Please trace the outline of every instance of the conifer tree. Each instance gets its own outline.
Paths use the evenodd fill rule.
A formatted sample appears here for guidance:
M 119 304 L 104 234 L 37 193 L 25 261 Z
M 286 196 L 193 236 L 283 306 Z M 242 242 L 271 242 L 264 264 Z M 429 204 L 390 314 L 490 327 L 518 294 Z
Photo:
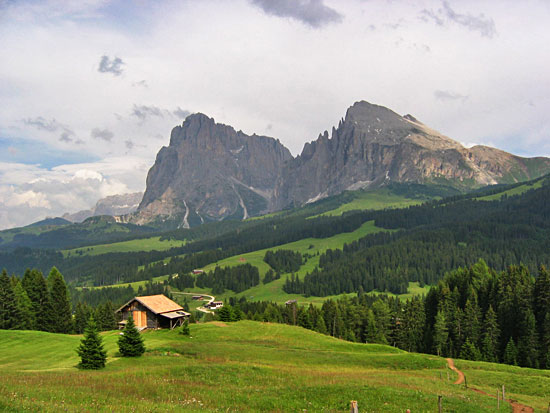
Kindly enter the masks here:
M 518 351 L 514 341 L 512 337 L 510 337 L 510 338 L 504 352 L 503 361 L 506 364 L 513 365 L 517 365 L 517 361 Z
M 77 350 L 78 355 L 81 357 L 81 361 L 78 366 L 80 369 L 97 369 L 104 368 L 106 363 L 107 354 L 103 347 L 102 339 L 98 332 L 96 323 L 92 316 L 90 315 L 84 335 L 80 345 Z
M 485 316 L 484 329 L 483 333 L 482 346 L 482 355 L 484 360 L 490 362 L 498 362 L 499 344 L 500 333 L 500 329 L 498 325 L 497 316 L 491 305 L 490 305 Z
M 541 340 L 541 349 L 540 353 L 541 361 L 541 367 L 546 369 L 550 369 L 550 310 L 546 315 L 543 322 Z
M 18 319 L 16 325 L 16 329 L 27 330 L 32 329 L 34 322 L 33 317 L 32 304 L 25 291 L 22 286 L 22 282 L 19 282 L 15 285 L 14 290 L 15 300 L 18 311 Z
M 74 326 L 76 334 L 82 334 L 86 327 L 88 321 L 92 312 L 90 308 L 85 304 L 84 304 L 79 301 L 76 306 L 75 311 Z
M 180 334 L 187 336 L 191 336 L 190 335 L 189 321 L 186 319 L 183 323 L 180 332 Z
M 319 333 L 324 334 L 328 334 L 325 321 L 323 317 L 322 313 L 318 315 L 314 329 L 316 331 Z
M 98 326 L 101 331 L 107 331 L 112 330 L 117 328 L 117 324 L 115 316 L 115 310 L 113 305 L 110 300 L 102 305 L 97 307 L 96 312 L 96 318 L 98 321 Z
M 468 360 L 477 361 L 481 359 L 481 355 L 475 344 L 471 342 L 469 338 L 467 338 L 463 345 L 462 345 L 460 353 L 460 358 Z
M 304 328 L 312 330 L 313 328 L 313 324 L 312 326 L 311 320 L 307 311 L 302 310 L 298 316 L 298 325 Z
M 378 336 L 379 336 L 375 318 L 373 310 L 368 308 L 364 322 L 364 341 L 367 343 L 378 343 Z
M 231 319 L 230 321 L 234 322 L 242 320 L 244 316 L 238 304 L 236 305 L 231 307 Z
M 19 315 L 14 292 L 10 279 L 5 269 L 4 269 L 0 276 L 0 329 L 16 329 Z
M 438 356 L 442 355 L 446 346 L 448 337 L 448 330 L 446 321 L 444 313 L 439 310 L 435 318 L 434 331 L 434 346 L 436 350 Z
M 523 334 L 518 341 L 518 361 L 520 366 L 524 367 L 539 368 L 538 355 L 538 341 L 534 315 L 532 311 L 528 310 L 522 325 Z
M 479 332 L 480 328 L 479 317 L 480 310 L 475 299 L 468 299 L 465 306 L 464 311 L 463 326 L 464 338 L 469 339 L 471 343 L 477 346 L 477 344 L 479 341 Z
M 33 326 L 33 330 L 48 331 L 53 331 L 53 310 L 45 278 L 40 271 L 34 269 L 32 270 L 27 270 L 24 275 L 22 281 L 22 285 L 32 303 L 34 325 Z
M 232 310 L 229 305 L 225 305 L 219 309 L 217 314 L 220 321 L 224 322 L 228 322 L 232 321 Z
M 390 309 L 388 305 L 385 301 L 379 299 L 373 303 L 372 308 L 376 321 L 376 324 L 378 332 L 378 338 L 377 342 L 379 342 L 382 344 L 388 344 L 391 332 L 391 314 Z
M 121 335 L 118 340 L 118 345 L 120 354 L 124 357 L 137 357 L 142 355 L 145 351 L 145 347 L 143 342 L 143 338 L 135 326 L 132 315 L 130 315 L 127 320 L 126 325 Z
M 52 323 L 50 331 L 57 333 L 70 333 L 73 329 L 73 323 L 71 311 L 71 307 L 66 284 L 62 275 L 55 266 L 50 271 L 47 281 L 52 310 L 51 321 Z

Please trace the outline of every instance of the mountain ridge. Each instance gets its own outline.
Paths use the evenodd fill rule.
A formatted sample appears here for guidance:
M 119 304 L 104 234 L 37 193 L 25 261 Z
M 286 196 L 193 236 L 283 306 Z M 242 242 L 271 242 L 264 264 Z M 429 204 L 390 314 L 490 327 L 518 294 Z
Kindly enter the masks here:
M 305 144 L 301 153 L 294 158 L 278 139 L 255 135 L 246 135 L 230 126 L 216 123 L 214 119 L 200 113 L 188 116 L 181 126 L 176 126 L 172 131 L 169 145 L 160 150 L 147 178 L 147 189 L 136 213 L 120 218 L 126 221 L 139 224 L 171 221 L 184 228 L 206 222 L 225 219 L 245 219 L 252 216 L 307 204 L 349 190 L 376 188 L 391 182 L 431 184 L 442 184 L 465 191 L 488 185 L 519 182 L 539 177 L 550 171 L 550 159 L 542 157 L 523 158 L 498 149 L 480 145 L 469 148 L 429 127 L 410 114 L 402 116 L 388 108 L 360 100 L 347 109 L 345 116 L 331 132 L 325 131 L 317 139 Z

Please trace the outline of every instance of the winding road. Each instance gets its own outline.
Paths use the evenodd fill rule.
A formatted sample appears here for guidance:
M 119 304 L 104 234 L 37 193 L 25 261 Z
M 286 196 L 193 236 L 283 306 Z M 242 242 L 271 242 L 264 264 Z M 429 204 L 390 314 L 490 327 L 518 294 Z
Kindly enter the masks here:
M 521 404 L 516 401 L 511 399 L 506 400 L 512 407 L 514 413 L 534 413 L 534 409 L 532 407 Z M 446 360 L 449 368 L 457 373 L 458 377 L 454 384 L 460 384 L 464 383 L 465 379 L 464 377 L 464 373 L 455 367 L 453 359 L 447 358 Z M 467 388 L 471 390 L 484 395 L 494 398 L 496 397 L 476 388 L 469 387 Z
M 199 295 L 203 297 L 208 297 L 209 299 L 210 300 L 206 303 L 209 304 L 215 300 L 215 297 L 207 294 L 190 292 L 191 293 L 181 292 L 170 292 L 174 295 L 190 295 L 194 296 L 195 295 Z M 201 312 L 210 314 L 214 314 L 214 312 L 205 308 L 204 307 L 204 303 L 203 306 L 199 307 L 196 308 L 197 311 L 201 311 Z

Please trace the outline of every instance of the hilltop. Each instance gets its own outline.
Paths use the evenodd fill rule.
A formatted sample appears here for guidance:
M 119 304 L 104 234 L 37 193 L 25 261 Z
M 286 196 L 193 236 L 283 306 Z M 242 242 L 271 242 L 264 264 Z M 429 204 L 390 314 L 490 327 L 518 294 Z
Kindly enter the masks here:
M 445 359 L 433 356 L 408 353 L 388 346 L 350 343 L 291 326 L 243 321 L 236 323 L 209 323 L 191 326 L 192 338 L 186 338 L 173 331 L 154 331 L 143 333 L 148 352 L 139 359 L 121 359 L 116 356 L 116 332 L 103 334 L 108 352 L 107 368 L 98 372 L 80 371 L 74 367 L 78 361 L 75 350 L 81 337 L 35 332 L 0 331 L 0 363 L 5 367 L 0 382 L 0 408 L 5 411 L 38 410 L 47 412 L 92 410 L 97 411 L 128 410 L 143 411 L 303 411 L 349 411 L 349 400 L 357 400 L 361 411 L 393 412 L 398 411 L 435 411 L 439 394 L 443 396 L 444 410 L 468 413 L 494 411 L 497 400 L 453 384 L 457 374 L 448 369 Z M 539 409 L 546 408 L 550 376 L 548 372 L 477 362 L 464 362 L 456 360 L 457 367 L 464 371 L 470 385 L 495 394 L 498 387 L 505 383 L 508 397 Z

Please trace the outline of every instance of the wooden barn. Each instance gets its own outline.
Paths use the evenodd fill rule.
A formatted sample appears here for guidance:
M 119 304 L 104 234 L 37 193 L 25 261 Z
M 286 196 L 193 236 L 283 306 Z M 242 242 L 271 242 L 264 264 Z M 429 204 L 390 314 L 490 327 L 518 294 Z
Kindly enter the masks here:
M 116 311 L 122 313 L 122 319 L 119 324 L 120 328 L 124 327 L 130 315 L 132 315 L 135 324 L 138 329 L 151 329 L 168 328 L 172 329 L 183 324 L 184 320 L 190 316 L 190 313 L 185 312 L 181 306 L 162 294 L 158 295 L 135 297 Z

